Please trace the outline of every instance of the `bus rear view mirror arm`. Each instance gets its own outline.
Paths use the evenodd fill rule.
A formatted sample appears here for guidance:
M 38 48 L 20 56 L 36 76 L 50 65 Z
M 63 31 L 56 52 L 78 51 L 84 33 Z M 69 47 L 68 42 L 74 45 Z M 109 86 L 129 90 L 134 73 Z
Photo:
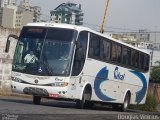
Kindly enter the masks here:
M 76 41 L 76 48 L 79 49 L 80 47 L 80 42 Z
M 17 40 L 18 42 L 19 37 L 17 35 L 11 34 L 10 34 L 7 39 L 7 41 L 5 49 L 5 53 L 8 53 L 9 52 L 10 44 L 10 38 L 13 38 Z

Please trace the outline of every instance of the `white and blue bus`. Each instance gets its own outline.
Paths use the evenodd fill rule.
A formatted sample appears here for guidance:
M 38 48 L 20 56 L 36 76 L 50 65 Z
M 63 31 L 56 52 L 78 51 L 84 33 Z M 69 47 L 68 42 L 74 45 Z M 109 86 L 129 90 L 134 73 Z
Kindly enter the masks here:
M 96 102 L 113 105 L 114 108 L 119 108 L 125 112 L 129 104 L 143 104 L 145 103 L 149 79 L 149 72 L 150 54 L 146 52 L 117 40 L 85 27 L 66 24 L 44 23 L 30 23 L 22 28 L 20 36 L 18 37 L 11 35 L 7 38 L 6 52 L 9 52 L 10 38 L 17 38 L 18 40 L 13 60 L 12 71 L 12 80 L 11 87 L 13 92 L 22 94 L 33 95 L 33 104 L 40 104 L 42 98 L 51 98 L 59 100 L 72 100 L 76 101 L 76 106 L 79 108 L 91 107 L 95 101 Z M 61 57 L 66 54 L 66 59 Z M 28 62 L 25 61 L 29 58 Z

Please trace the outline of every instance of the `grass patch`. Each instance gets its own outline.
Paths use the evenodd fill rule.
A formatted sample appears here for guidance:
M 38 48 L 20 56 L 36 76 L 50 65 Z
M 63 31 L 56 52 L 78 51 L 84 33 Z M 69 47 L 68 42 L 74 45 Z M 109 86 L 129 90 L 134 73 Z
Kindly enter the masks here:
M 153 96 L 150 92 L 147 94 L 146 103 L 145 104 L 139 105 L 130 105 L 130 107 L 129 108 L 137 110 L 148 111 L 153 112 L 157 112 L 158 101 L 157 100 L 155 97 L 156 96 Z

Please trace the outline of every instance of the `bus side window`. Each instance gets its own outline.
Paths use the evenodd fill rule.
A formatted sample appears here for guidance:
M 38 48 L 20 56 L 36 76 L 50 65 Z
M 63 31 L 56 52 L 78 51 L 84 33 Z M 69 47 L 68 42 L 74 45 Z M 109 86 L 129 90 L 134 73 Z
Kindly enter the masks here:
M 149 55 L 145 55 L 144 58 L 144 71 L 148 71 L 149 69 L 149 63 L 150 59 Z
M 131 61 L 131 50 L 129 48 L 123 47 L 122 56 L 122 63 L 125 65 L 130 65 Z
M 132 67 L 136 67 L 135 63 L 136 65 L 136 53 L 135 55 L 136 51 L 135 50 L 131 50 L 131 65 Z
M 75 76 L 79 75 L 83 68 L 85 60 L 87 47 L 88 36 L 88 32 L 84 31 L 83 31 L 79 33 L 78 40 L 77 41 L 79 45 L 77 46 L 79 47 L 76 47 L 75 55 L 73 64 L 72 75 Z
M 121 46 L 115 43 L 112 43 L 112 55 L 111 53 L 112 57 L 112 61 L 114 62 L 121 63 L 121 52 L 122 50 Z
M 127 63 L 127 49 L 125 48 L 123 48 L 122 55 L 122 63 L 125 64 Z
M 135 67 L 138 68 L 139 64 L 139 53 L 140 52 L 136 51 L 135 56 Z
M 141 53 L 139 55 L 139 67 L 142 71 L 144 68 L 144 55 L 145 54 Z
M 114 43 L 112 43 L 112 47 L 111 60 L 114 62 L 116 62 L 117 58 L 117 50 L 116 52 L 117 48 L 117 45 Z
M 99 58 L 100 56 L 100 41 L 99 37 L 93 34 L 91 34 L 90 39 L 89 51 L 92 51 L 92 56 L 91 57 Z
M 122 56 L 121 58 L 122 54 L 121 56 L 122 52 L 122 49 L 120 45 L 117 45 L 117 62 L 120 63 L 121 63 L 121 62 Z
M 103 40 L 103 37 L 101 43 L 101 48 L 100 53 L 101 59 L 106 60 L 104 61 L 109 61 L 110 59 L 110 51 L 111 43 L 109 41 Z

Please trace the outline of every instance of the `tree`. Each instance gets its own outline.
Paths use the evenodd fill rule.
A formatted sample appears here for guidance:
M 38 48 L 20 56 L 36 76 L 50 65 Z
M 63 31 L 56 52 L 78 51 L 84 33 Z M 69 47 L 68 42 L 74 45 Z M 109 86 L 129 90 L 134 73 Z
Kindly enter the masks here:
M 160 67 L 154 67 L 151 72 L 151 78 L 153 81 L 154 82 L 159 82 L 160 84 Z

